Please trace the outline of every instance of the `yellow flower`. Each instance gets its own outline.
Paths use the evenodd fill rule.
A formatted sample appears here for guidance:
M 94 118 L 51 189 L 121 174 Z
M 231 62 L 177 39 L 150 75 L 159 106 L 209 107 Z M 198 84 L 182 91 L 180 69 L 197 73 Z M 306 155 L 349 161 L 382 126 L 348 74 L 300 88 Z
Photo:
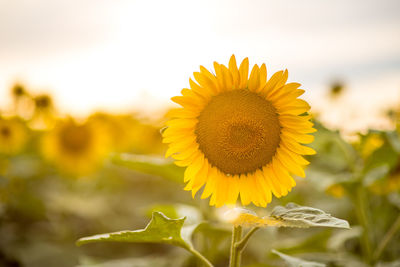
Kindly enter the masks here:
M 371 185 L 369 187 L 370 190 L 377 195 L 387 195 L 389 194 L 400 190 L 400 166 L 397 166 L 389 175 L 389 176 L 384 179 L 379 180 L 375 182 Z
M 67 172 L 79 174 L 86 174 L 92 172 L 100 165 L 107 154 L 109 145 L 109 138 L 105 133 L 90 123 L 78 124 L 72 118 L 61 122 L 43 138 L 42 151 L 45 157 L 50 161 L 54 163 L 59 167 Z
M 102 128 L 110 135 L 112 143 L 112 148 L 114 152 L 130 152 L 142 154 L 159 154 L 165 151 L 163 146 L 157 145 L 161 143 L 161 138 L 159 128 L 153 125 L 143 123 L 132 115 L 114 115 L 103 113 L 95 113 L 89 118 L 89 122 L 93 123 L 97 127 Z
M 27 130 L 24 124 L 19 120 L 15 118 L 10 118 L 8 119 L 4 118 L 0 118 L 0 154 L 5 154 L 10 155 L 19 153 L 23 149 L 28 137 Z
M 165 124 L 169 127 L 163 132 L 163 142 L 170 144 L 165 157 L 172 156 L 178 166 L 187 166 L 184 176 L 185 190 L 191 190 L 193 196 L 205 185 L 201 198 L 210 197 L 210 205 L 221 206 L 225 204 L 235 204 L 239 196 L 243 205 L 253 204 L 264 207 L 271 201 L 272 193 L 277 197 L 285 196 L 296 184 L 291 174 L 304 177 L 304 166 L 310 163 L 301 156 L 315 154 L 314 149 L 301 145 L 313 142 L 313 136 L 307 134 L 315 131 L 310 121 L 310 115 L 306 114 L 310 107 L 306 101 L 297 98 L 304 93 L 299 83 L 287 83 L 288 74 L 287 70 L 277 72 L 268 80 L 265 64 L 254 66 L 248 79 L 249 62 L 247 58 L 237 67 L 235 57 L 232 55 L 228 67 L 214 62 L 215 74 L 200 66 L 200 72 L 193 73 L 196 81 L 189 80 L 191 89 L 182 89 L 182 95 L 171 99 L 183 107 L 170 113 L 172 119 Z
M 363 144 L 362 148 L 361 149 L 361 154 L 364 159 L 365 159 L 370 156 L 370 155 L 384 144 L 384 140 L 382 136 L 380 134 L 376 133 L 373 133 L 368 136 L 367 137 Z
M 326 188 L 326 193 L 327 193 L 332 196 L 336 198 L 342 198 L 345 194 L 345 188 L 340 184 L 333 184 Z

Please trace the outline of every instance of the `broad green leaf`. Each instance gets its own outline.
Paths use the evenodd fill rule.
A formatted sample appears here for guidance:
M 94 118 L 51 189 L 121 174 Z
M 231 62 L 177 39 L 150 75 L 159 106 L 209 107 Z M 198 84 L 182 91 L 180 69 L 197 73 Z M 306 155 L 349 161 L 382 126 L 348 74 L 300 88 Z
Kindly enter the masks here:
M 152 175 L 163 177 L 176 182 L 183 183 L 184 168 L 179 167 L 173 164 L 173 162 L 162 157 L 158 157 L 142 155 L 130 154 L 125 153 L 123 154 L 118 154 L 112 157 L 112 162 L 117 165 L 123 166 L 136 171 Z
M 195 250 L 191 242 L 192 235 L 198 226 L 198 224 L 194 224 L 187 226 L 183 226 L 186 218 L 174 219 L 170 219 L 160 212 L 153 212 L 152 218 L 148 225 L 144 229 L 132 231 L 123 231 L 111 233 L 96 235 L 79 239 L 76 243 L 78 246 L 90 243 L 99 242 L 130 242 L 135 243 L 139 242 L 150 243 L 161 243 L 173 245 L 184 248 L 185 249 L 201 260 L 208 266 L 212 266 L 212 264 L 203 256 Z
M 187 258 L 187 257 L 175 254 L 169 255 L 167 254 L 166 256 L 162 256 L 158 255 L 155 257 L 152 255 L 144 257 L 124 258 L 119 259 L 115 259 L 102 262 L 98 262 L 98 259 L 86 259 L 80 260 L 80 264 L 75 267 L 156 267 L 154 266 L 161 267 L 167 267 L 182 266 Z
M 323 267 L 327 266 L 325 264 L 311 261 L 307 261 L 294 257 L 284 254 L 275 250 L 272 250 L 272 254 L 273 253 L 277 255 L 286 262 L 288 267 Z
M 303 228 L 314 227 L 326 227 L 343 228 L 350 229 L 348 222 L 344 220 L 336 218 L 330 215 L 319 209 L 303 206 L 298 205 L 294 203 L 288 203 L 285 207 L 281 206 L 277 206 L 272 212 L 268 219 L 272 222 L 276 221 L 277 225 L 275 226 L 292 227 L 299 227 Z
M 177 219 L 170 219 L 168 218 L 160 212 L 154 212 L 150 222 L 145 229 L 130 231 L 123 231 L 111 233 L 96 235 L 79 239 L 76 244 L 79 246 L 90 243 L 99 242 L 129 242 L 162 243 L 174 245 L 190 250 L 193 248 L 191 243 L 188 237 L 190 236 L 190 232 L 194 230 L 192 227 L 185 232 L 186 241 L 181 234 L 185 218 Z
M 193 206 L 182 204 L 162 204 L 158 205 L 155 205 L 150 207 L 150 209 L 145 213 L 150 216 L 154 211 L 158 211 L 161 212 L 168 217 L 172 219 L 176 219 L 180 218 L 185 217 L 187 218 L 185 222 L 186 225 L 197 224 L 199 224 L 203 219 L 201 212 L 195 207 Z
M 269 226 L 282 227 L 301 227 L 299 228 L 318 227 L 350 228 L 348 222 L 344 220 L 336 218 L 328 214 L 321 210 L 315 208 L 302 206 L 293 203 L 289 203 L 285 207 L 281 206 L 275 207 L 270 215 L 271 216 L 259 217 L 252 211 L 241 208 L 235 208 L 226 212 L 224 216 L 225 220 L 235 225 L 240 225 L 246 227 L 265 227 Z

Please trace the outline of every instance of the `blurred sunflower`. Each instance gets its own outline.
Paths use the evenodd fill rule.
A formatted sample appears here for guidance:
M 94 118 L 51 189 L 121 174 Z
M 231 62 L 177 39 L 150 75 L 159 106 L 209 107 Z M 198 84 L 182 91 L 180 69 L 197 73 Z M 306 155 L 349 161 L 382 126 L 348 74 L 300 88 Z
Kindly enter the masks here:
M 193 197 L 199 189 L 205 185 L 201 198 L 210 197 L 210 205 L 221 206 L 225 204 L 235 204 L 239 196 L 243 205 L 253 204 L 264 207 L 271 201 L 272 193 L 277 197 L 285 196 L 296 184 L 291 174 L 305 177 L 303 167 L 310 163 L 301 156 L 315 154 L 314 150 L 301 144 L 311 143 L 314 137 L 307 134 L 315 131 L 306 112 L 311 108 L 306 101 L 297 98 L 304 93 L 299 83 L 287 83 L 288 70 L 276 72 L 268 81 L 266 66 L 254 66 L 248 79 L 249 62 L 247 58 L 237 67 L 235 57 L 231 56 L 228 67 L 214 62 L 215 75 L 201 65 L 200 72 L 193 73 L 197 83 L 189 79 L 191 89 L 182 89 L 182 95 L 171 99 L 183 107 L 170 112 L 171 120 L 166 123 L 167 127 L 163 134 L 163 142 L 170 144 L 165 157 L 172 156 L 178 166 L 187 166 L 183 179 L 187 184 L 184 190 L 192 190 Z
M 99 112 L 94 114 L 89 118 L 89 122 L 93 123 L 98 127 L 109 133 L 112 143 L 112 150 L 115 152 L 130 152 L 144 154 L 160 154 L 163 147 L 157 144 L 161 144 L 161 137 L 159 131 L 159 127 L 149 124 L 143 123 L 132 115 L 113 115 Z
M 42 144 L 42 151 L 44 155 L 49 161 L 53 162 L 59 167 L 67 172 L 79 174 L 86 174 L 95 170 L 101 163 L 107 154 L 109 145 L 109 139 L 106 133 L 105 133 L 90 123 L 79 124 L 72 119 L 69 119 L 58 123 L 58 125 L 44 137 Z
M 372 184 L 369 187 L 370 190 L 377 195 L 387 195 L 394 192 L 398 192 L 400 189 L 400 161 L 399 161 L 394 169 L 390 171 L 390 172 L 387 177 L 383 178 L 385 179 L 380 179 L 376 181 Z
M 35 107 L 33 116 L 31 122 L 30 126 L 33 128 L 38 129 L 48 129 L 53 127 L 56 122 L 55 111 L 53 100 L 51 96 L 47 94 L 42 94 L 38 95 L 33 98 Z
M 24 147 L 28 138 L 27 130 L 25 126 L 19 119 L 13 118 L 8 118 L 8 119 L 0 117 L 0 154 L 4 154 L 8 155 L 15 154 L 19 153 Z

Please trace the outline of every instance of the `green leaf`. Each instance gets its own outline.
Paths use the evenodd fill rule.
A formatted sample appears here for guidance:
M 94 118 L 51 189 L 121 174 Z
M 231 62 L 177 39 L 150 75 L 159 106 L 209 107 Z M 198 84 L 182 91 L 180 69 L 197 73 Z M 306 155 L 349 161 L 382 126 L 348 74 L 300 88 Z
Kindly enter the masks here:
M 82 238 L 77 241 L 76 245 L 80 246 L 85 244 L 97 242 L 130 242 L 135 243 L 139 242 L 150 243 L 161 243 L 173 245 L 186 249 L 208 266 L 212 267 L 213 265 L 202 255 L 196 250 L 194 248 L 191 242 L 192 235 L 198 226 L 198 224 L 194 224 L 187 226 L 183 226 L 186 217 L 178 219 L 170 219 L 160 212 L 153 212 L 151 221 L 149 223 L 144 229 L 131 231 L 123 231 L 111 233 L 96 235 Z
M 269 219 L 276 220 L 277 222 L 277 226 L 290 227 L 299 227 L 303 228 L 314 227 L 326 227 L 343 228 L 350 229 L 348 222 L 344 220 L 336 218 L 328 214 L 321 210 L 315 208 L 303 206 L 298 205 L 294 203 L 290 203 L 285 206 L 286 207 L 280 206 L 275 207 L 271 214 Z
M 146 214 L 150 217 L 154 211 L 157 211 L 161 212 L 168 217 L 172 219 L 176 219 L 180 218 L 185 217 L 187 218 L 185 222 L 186 225 L 197 224 L 199 224 L 203 219 L 203 217 L 199 209 L 193 206 L 182 204 L 157 204 L 159 205 L 154 205 L 150 207 Z
M 183 183 L 184 168 L 179 167 L 173 164 L 171 160 L 168 160 L 162 157 L 158 157 L 142 155 L 132 154 L 122 153 L 124 154 L 117 154 L 112 157 L 112 162 L 117 165 L 123 166 L 136 171 L 148 174 L 162 177 L 176 182 Z
M 254 212 L 250 210 L 242 208 L 234 208 L 225 212 L 223 219 L 228 222 L 236 226 L 251 227 L 266 227 L 270 226 L 283 227 L 297 227 L 301 228 L 318 227 L 350 228 L 348 222 L 344 220 L 336 218 L 328 214 L 321 210 L 315 208 L 298 205 L 294 203 L 290 203 L 285 206 L 286 207 L 280 206 L 275 207 L 269 216 L 260 217 Z
M 275 250 L 272 250 L 271 252 L 277 255 L 286 262 L 288 267 L 323 267 L 327 266 L 325 264 L 311 261 L 307 261 L 297 258 L 284 254 Z
M 97 235 L 81 238 L 76 243 L 78 246 L 90 243 L 99 242 L 107 242 L 111 241 L 118 242 L 128 242 L 161 243 L 170 244 L 184 248 L 190 251 L 193 247 L 190 241 L 182 239 L 181 232 L 186 218 L 176 219 L 170 219 L 168 218 L 160 212 L 154 212 L 150 222 L 145 229 L 130 231 L 123 231 L 111 233 Z M 186 237 L 189 235 L 186 232 Z

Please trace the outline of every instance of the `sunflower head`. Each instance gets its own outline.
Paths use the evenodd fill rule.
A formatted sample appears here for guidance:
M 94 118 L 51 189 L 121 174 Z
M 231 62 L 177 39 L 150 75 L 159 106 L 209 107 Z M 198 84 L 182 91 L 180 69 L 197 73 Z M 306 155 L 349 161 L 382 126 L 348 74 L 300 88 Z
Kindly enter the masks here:
M 106 155 L 109 142 L 108 136 L 100 129 L 89 123 L 80 124 L 69 118 L 68 120 L 60 122 L 57 126 L 44 137 L 42 149 L 44 155 L 48 160 L 53 162 L 59 167 L 68 172 L 80 174 L 85 174 L 94 170 L 99 165 Z
M 27 130 L 23 123 L 19 120 L 15 118 L 0 118 L 0 154 L 4 154 L 8 155 L 15 154 L 19 153 L 24 147 L 28 138 Z
M 17 99 L 23 96 L 27 95 L 27 93 L 23 85 L 18 83 L 17 83 L 12 87 L 11 92 L 12 96 Z
M 237 67 L 235 57 L 231 56 L 228 67 L 214 62 L 214 74 L 201 66 L 200 71 L 193 74 L 196 81 L 189 79 L 190 89 L 182 89 L 182 96 L 172 97 L 173 101 L 182 106 L 168 113 L 171 118 L 167 123 L 167 128 L 163 133 L 163 141 L 170 145 L 165 155 L 174 157 L 177 165 L 187 167 L 183 179 L 187 183 L 185 190 L 191 190 L 193 196 L 205 185 L 201 198 L 210 197 L 210 205 L 221 206 L 225 204 L 235 204 L 239 196 L 243 205 L 253 203 L 258 206 L 266 206 L 271 200 L 273 193 L 277 198 L 286 195 L 295 184 L 292 174 L 304 177 L 304 166 L 309 163 L 302 156 L 316 153 L 311 148 L 301 145 L 313 142 L 313 136 L 308 134 L 315 131 L 307 113 L 310 107 L 304 100 L 298 99 L 304 92 L 298 83 L 287 83 L 288 71 L 279 71 L 267 79 L 266 64 L 253 66 L 249 76 L 249 63 L 247 58 Z
M 43 95 L 39 95 L 34 98 L 35 105 L 36 109 L 41 110 L 45 110 L 49 109 L 53 106 L 52 99 L 49 95 L 45 94 L 41 94 Z

